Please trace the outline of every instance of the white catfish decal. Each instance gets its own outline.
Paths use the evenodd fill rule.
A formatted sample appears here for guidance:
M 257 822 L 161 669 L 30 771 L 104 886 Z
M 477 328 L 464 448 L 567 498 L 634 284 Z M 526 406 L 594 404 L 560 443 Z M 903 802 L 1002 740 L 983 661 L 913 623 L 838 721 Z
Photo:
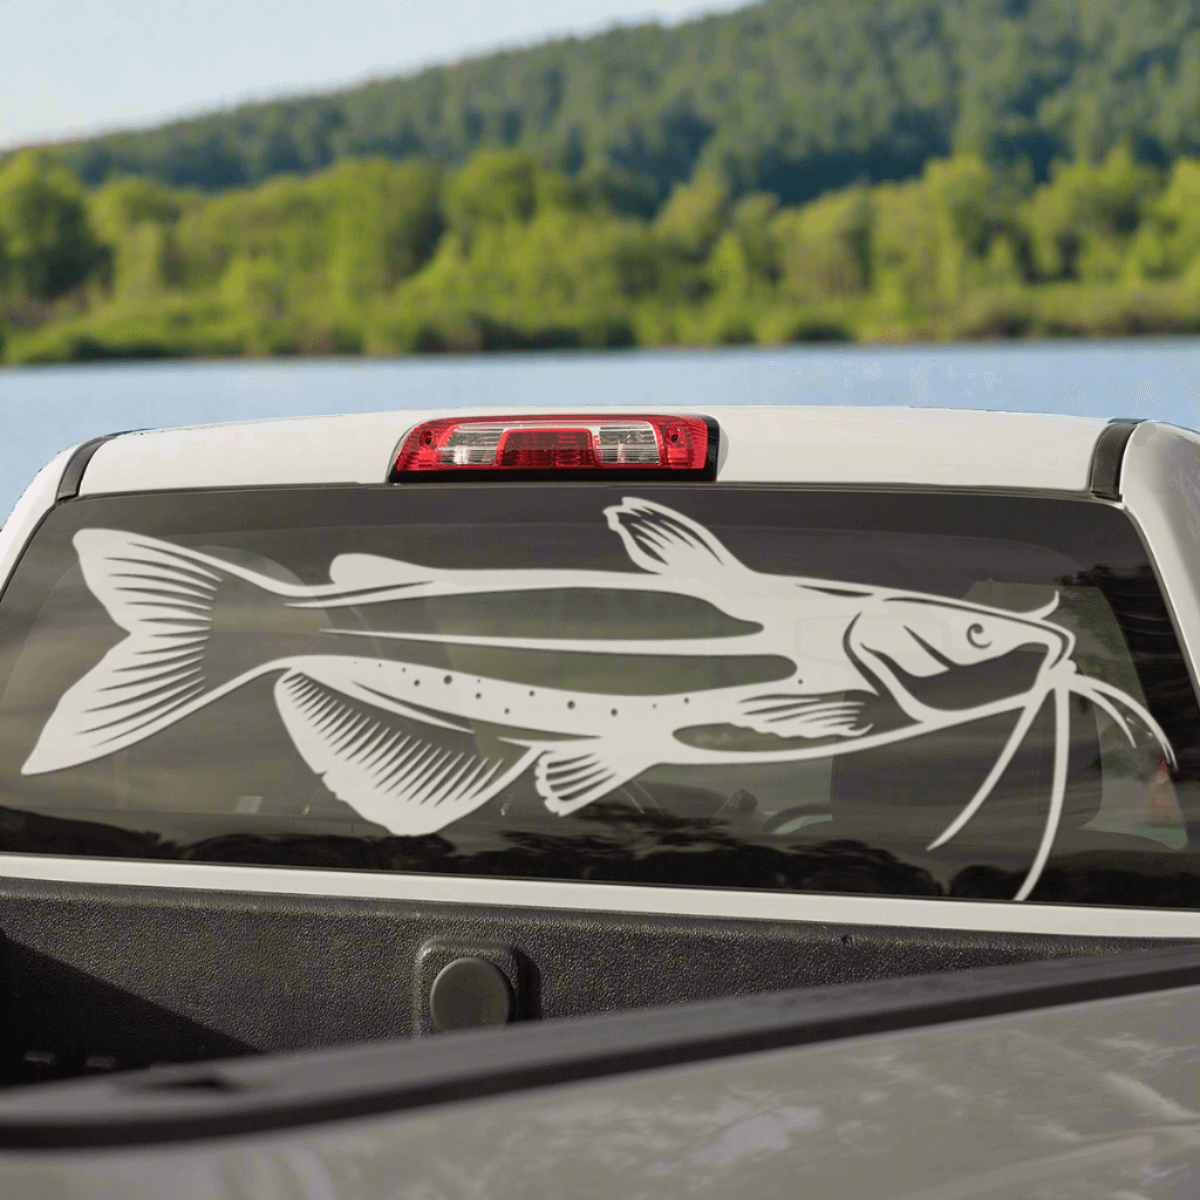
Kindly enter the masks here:
M 482 806 L 532 767 L 538 794 L 555 814 L 573 813 L 656 765 L 721 765 L 796 761 L 854 752 L 1008 712 L 1020 714 L 985 782 L 931 848 L 951 839 L 986 802 L 1048 697 L 1053 697 L 1056 750 L 1045 832 L 1017 900 L 1031 893 L 1050 853 L 1065 798 L 1070 693 L 1087 696 L 1135 742 L 1125 711 L 1141 720 L 1173 763 L 1167 737 L 1144 707 L 1112 686 L 1076 673 L 1073 635 L 1047 619 L 1055 604 L 1024 614 L 919 593 L 757 572 L 740 563 L 705 527 L 661 504 L 630 497 L 604 511 L 637 571 L 438 569 L 361 553 L 337 556 L 324 585 L 287 584 L 215 556 L 140 535 L 105 529 L 82 530 L 73 538 L 86 584 L 127 637 L 63 694 L 22 769 L 25 775 L 61 770 L 131 747 L 262 675 L 275 674 L 274 700 L 299 753 L 337 797 L 399 836 L 433 833 Z M 656 596 L 700 605 L 715 616 L 715 631 L 694 637 L 630 616 L 624 637 L 613 637 L 582 619 L 569 637 L 537 626 L 537 602 L 549 597 L 603 599 L 611 611 L 634 613 Z M 695 734 L 713 728 L 741 732 L 742 749 Z

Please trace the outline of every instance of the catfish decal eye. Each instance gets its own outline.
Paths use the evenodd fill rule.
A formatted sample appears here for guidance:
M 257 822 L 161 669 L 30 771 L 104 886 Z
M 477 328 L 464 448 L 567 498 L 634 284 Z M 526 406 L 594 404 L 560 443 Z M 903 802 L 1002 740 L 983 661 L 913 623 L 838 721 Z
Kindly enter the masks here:
M 1047 619 L 1058 601 L 1031 613 L 1014 613 L 932 595 L 839 582 L 762 574 L 745 567 L 705 526 L 654 501 L 628 497 L 603 513 L 636 571 L 445 569 L 363 554 L 342 554 L 330 564 L 328 584 L 312 586 L 278 580 L 221 558 L 134 533 L 87 528 L 73 538 L 86 585 L 126 637 L 60 697 L 21 770 L 26 776 L 61 770 L 132 747 L 262 676 L 274 678 L 274 704 L 300 755 L 333 793 L 363 816 L 404 837 L 437 832 L 491 800 L 527 771 L 550 812 L 573 813 L 658 765 L 706 767 L 818 760 L 902 741 L 1003 713 L 1017 713 L 1014 726 L 983 784 L 930 848 L 950 841 L 985 803 L 1049 697 L 1054 702 L 1054 769 L 1042 838 L 1016 899 L 1030 895 L 1047 861 L 1064 805 L 1071 694 L 1086 697 L 1136 745 L 1131 719 L 1141 722 L 1171 764 L 1174 751 L 1148 711 L 1125 692 L 1076 671 L 1073 636 Z M 626 622 L 588 636 L 557 636 L 525 618 L 540 596 L 602 589 Z M 713 609 L 723 634 L 646 633 L 636 614 L 663 597 Z M 428 612 L 467 598 L 503 618 L 491 625 L 397 628 L 399 601 L 418 600 Z M 968 679 L 972 671 L 999 674 L 1004 694 L 951 709 L 939 706 L 929 681 Z M 698 743 L 687 731 L 712 726 L 761 734 L 752 750 Z M 892 703 L 901 723 L 878 731 L 863 715 L 872 696 Z M 1035 671 L 1027 677 L 993 670 L 1016 651 L 1031 651 Z M 554 664 L 552 683 L 529 681 L 532 661 Z M 271 637 L 231 639 L 229 630 L 270 630 Z M 474 654 L 475 670 L 446 668 Z

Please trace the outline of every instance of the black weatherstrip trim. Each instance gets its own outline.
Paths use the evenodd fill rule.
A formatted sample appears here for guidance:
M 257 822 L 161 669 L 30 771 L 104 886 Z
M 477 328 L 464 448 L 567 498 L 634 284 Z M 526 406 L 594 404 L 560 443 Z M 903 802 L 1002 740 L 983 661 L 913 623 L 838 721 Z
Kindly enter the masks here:
M 306 1053 L 230 1060 L 12 1090 L 0 1095 L 0 1149 L 59 1150 L 103 1146 L 132 1146 L 259 1133 L 339 1120 L 390 1115 L 445 1104 L 814 1044 L 1079 1003 L 1200 986 L 1200 947 L 1186 946 L 1129 955 L 1046 961 L 662 1008 Z
M 1141 419 L 1127 418 L 1114 418 L 1100 434 L 1093 451 L 1090 473 L 1090 491 L 1097 497 L 1116 501 L 1122 499 L 1119 487 L 1121 467 L 1127 443 L 1137 425 L 1141 423 Z
M 68 462 L 63 472 L 56 495 L 56 503 L 77 497 L 86 468 L 97 451 L 103 444 L 126 433 L 138 431 L 132 430 L 119 432 L 95 438 L 80 445 Z

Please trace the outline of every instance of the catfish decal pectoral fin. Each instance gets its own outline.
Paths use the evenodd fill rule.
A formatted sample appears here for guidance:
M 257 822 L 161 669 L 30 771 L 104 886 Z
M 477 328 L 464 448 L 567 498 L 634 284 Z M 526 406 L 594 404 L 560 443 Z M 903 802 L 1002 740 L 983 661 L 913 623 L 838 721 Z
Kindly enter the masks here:
M 289 671 L 276 682 L 275 697 L 284 725 L 304 760 L 334 794 L 368 819 L 403 837 L 430 834 L 484 805 L 527 768 L 534 751 L 501 740 L 483 749 L 472 731 L 426 716 L 418 709 L 383 699 L 369 703 L 297 671 Z

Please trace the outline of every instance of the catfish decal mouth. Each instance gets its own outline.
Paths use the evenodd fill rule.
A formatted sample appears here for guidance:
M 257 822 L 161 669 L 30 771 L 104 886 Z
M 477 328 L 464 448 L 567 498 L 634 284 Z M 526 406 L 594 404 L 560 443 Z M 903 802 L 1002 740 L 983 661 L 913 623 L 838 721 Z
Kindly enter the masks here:
M 815 760 L 895 742 L 1011 711 L 1019 717 L 982 786 L 930 848 L 951 840 L 988 799 L 1048 697 L 1054 700 L 1055 753 L 1046 824 L 1032 865 L 1015 899 L 1030 895 L 1049 857 L 1065 799 L 1070 694 L 1089 698 L 1136 745 L 1127 714 L 1140 720 L 1173 764 L 1167 736 L 1143 706 L 1111 685 L 1076 672 L 1073 635 L 1047 619 L 1058 602 L 1024 614 L 913 592 L 759 573 L 745 566 L 700 524 L 656 502 L 627 497 L 604 513 L 637 571 L 436 569 L 373 555 L 343 554 L 331 561 L 328 585 L 289 584 L 209 554 L 138 534 L 106 529 L 82 529 L 73 540 L 87 587 L 127 636 L 61 696 L 21 771 L 25 776 L 61 770 L 128 749 L 261 676 L 274 676 L 274 699 L 295 748 L 331 791 L 364 817 L 403 837 L 434 833 L 484 805 L 529 769 L 546 808 L 561 815 L 577 811 L 657 765 L 727 765 Z M 615 633 L 582 617 L 550 631 L 535 616 L 543 608 L 586 613 L 590 602 L 618 615 Z M 699 745 L 687 731 L 716 726 L 759 735 L 753 750 Z M 660 618 L 663 603 L 705 616 L 687 633 Z M 866 719 L 884 706 L 897 715 L 878 727 Z

